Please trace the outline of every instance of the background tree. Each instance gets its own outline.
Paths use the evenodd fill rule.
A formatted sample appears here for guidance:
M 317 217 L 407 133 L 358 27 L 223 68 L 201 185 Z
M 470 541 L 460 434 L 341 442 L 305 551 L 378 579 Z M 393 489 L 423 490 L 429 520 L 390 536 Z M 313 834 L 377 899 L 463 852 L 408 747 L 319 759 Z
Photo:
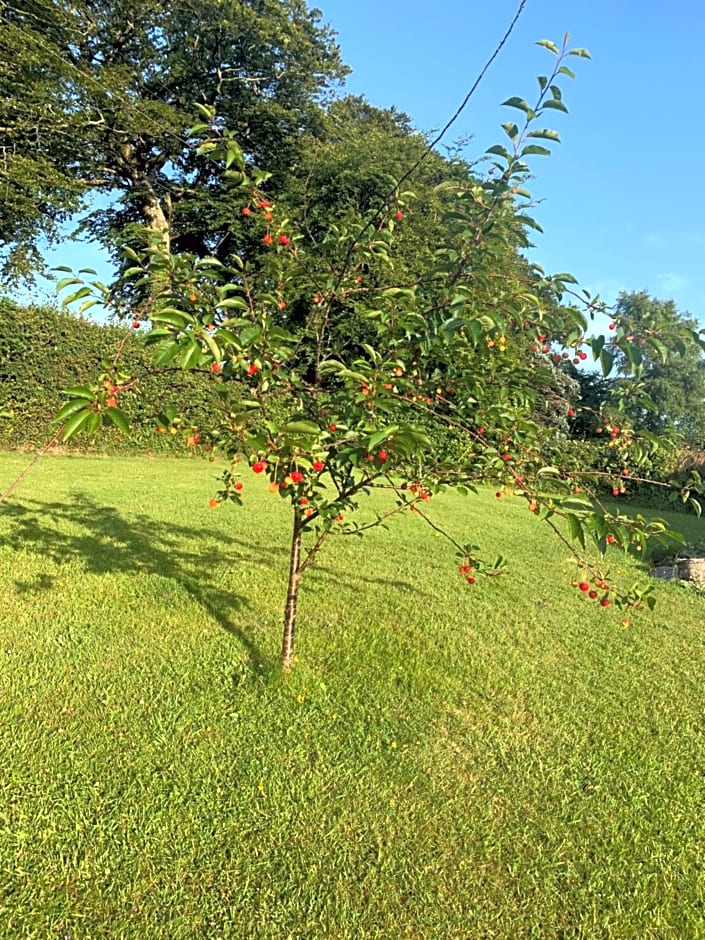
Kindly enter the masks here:
M 332 33 L 303 0 L 200 0 L 166 4 L 152 0 L 124 0 L 70 3 L 65 0 L 0 0 L 0 246 L 6 246 L 6 271 L 27 275 L 39 264 L 38 243 L 41 237 L 56 237 L 61 222 L 87 203 L 91 210 L 83 226 L 105 246 L 127 241 L 131 224 L 160 235 L 164 247 L 187 248 L 205 253 L 222 247 L 233 224 L 233 205 L 227 200 L 228 183 L 208 161 L 196 161 L 186 138 L 195 102 L 217 108 L 219 119 L 236 133 L 250 162 L 265 165 L 276 179 L 284 177 L 296 161 L 302 135 L 315 132 L 320 122 L 322 97 L 346 74 Z M 105 201 L 91 205 L 91 197 L 99 193 Z
M 637 337 L 633 363 L 629 362 L 623 352 L 617 356 L 618 371 L 625 374 L 636 366 L 640 372 L 642 386 L 651 401 L 647 405 L 638 399 L 624 404 L 630 419 L 638 421 L 643 428 L 657 435 L 669 429 L 679 432 L 689 446 L 702 447 L 705 442 L 705 361 L 700 347 L 687 341 L 698 328 L 695 319 L 686 314 L 680 313 L 672 300 L 660 300 L 642 292 L 620 292 L 614 312 L 614 319 L 619 331 L 629 336 Z

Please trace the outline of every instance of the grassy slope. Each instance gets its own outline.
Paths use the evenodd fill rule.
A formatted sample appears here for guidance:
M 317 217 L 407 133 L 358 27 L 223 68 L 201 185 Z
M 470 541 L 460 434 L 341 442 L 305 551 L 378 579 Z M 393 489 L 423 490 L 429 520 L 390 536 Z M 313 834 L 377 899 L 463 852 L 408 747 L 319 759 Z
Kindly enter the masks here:
M 0 762 L 0 936 L 96 938 L 451 938 L 680 938 L 705 936 L 705 867 L 702 680 L 705 664 L 704 599 L 664 583 L 656 613 L 625 630 L 619 614 L 602 611 L 569 587 L 572 571 L 564 552 L 518 500 L 438 498 L 431 512 L 466 538 L 511 557 L 511 577 L 466 587 L 444 545 L 418 518 L 401 519 L 389 531 L 334 542 L 309 575 L 301 607 L 300 664 L 286 680 L 276 670 L 287 555 L 284 506 L 248 475 L 246 509 L 207 509 L 213 475 L 200 461 L 56 458 L 44 461 L 0 513 Z M 2 457 L 0 484 L 10 480 L 24 461 Z

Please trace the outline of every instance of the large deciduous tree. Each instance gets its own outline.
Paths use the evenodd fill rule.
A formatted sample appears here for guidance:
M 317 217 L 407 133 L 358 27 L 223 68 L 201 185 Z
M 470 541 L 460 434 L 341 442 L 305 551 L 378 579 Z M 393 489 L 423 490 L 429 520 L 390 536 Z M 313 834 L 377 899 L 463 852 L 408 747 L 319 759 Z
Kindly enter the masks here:
M 124 244 L 126 225 L 132 223 L 160 236 L 164 246 L 191 247 L 207 234 L 210 249 L 229 231 L 232 206 L 223 197 L 222 178 L 208 162 L 196 161 L 186 138 L 196 102 L 217 109 L 219 119 L 236 133 L 250 162 L 265 165 L 275 177 L 287 174 L 297 158 L 301 134 L 317 130 L 322 96 L 346 74 L 333 34 L 303 0 L 181 0 L 117 0 L 73 3 L 66 0 L 0 0 L 0 247 L 6 247 L 5 271 L 26 276 L 39 264 L 38 242 L 56 236 L 60 225 L 98 193 L 105 197 L 93 206 L 86 226 L 105 243 L 112 244 L 117 231 Z

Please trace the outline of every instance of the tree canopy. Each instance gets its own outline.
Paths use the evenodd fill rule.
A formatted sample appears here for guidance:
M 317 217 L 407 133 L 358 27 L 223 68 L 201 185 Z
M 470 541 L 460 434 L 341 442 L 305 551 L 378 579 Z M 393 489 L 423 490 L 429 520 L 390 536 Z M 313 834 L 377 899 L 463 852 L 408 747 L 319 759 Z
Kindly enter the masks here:
M 5 274 L 28 275 L 39 265 L 39 239 L 56 237 L 60 224 L 82 207 L 92 208 L 86 226 L 106 245 L 125 238 L 126 225 L 133 223 L 172 238 L 187 240 L 193 230 L 208 231 L 213 242 L 222 237 L 233 206 L 212 197 L 215 189 L 221 194 L 221 178 L 205 161 L 197 161 L 185 133 L 193 120 L 195 102 L 216 108 L 220 120 L 234 130 L 251 162 L 264 164 L 274 176 L 285 176 L 296 161 L 302 134 L 317 132 L 323 97 L 346 75 L 332 31 L 321 22 L 321 14 L 301 0 L 201 0 L 165 4 L 156 0 L 122 0 L 70 3 L 65 0 L 0 0 L 0 220 L 0 246 L 6 247 Z M 91 195 L 101 193 L 107 203 L 91 204 Z

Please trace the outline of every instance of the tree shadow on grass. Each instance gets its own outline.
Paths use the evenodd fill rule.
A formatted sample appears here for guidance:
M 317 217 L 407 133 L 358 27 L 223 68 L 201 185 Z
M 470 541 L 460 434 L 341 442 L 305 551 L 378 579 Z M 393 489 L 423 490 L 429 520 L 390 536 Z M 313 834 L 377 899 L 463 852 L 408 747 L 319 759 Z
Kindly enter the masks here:
M 126 518 L 117 508 L 98 502 L 85 492 L 76 491 L 64 501 L 51 502 L 28 498 L 2 505 L 2 518 L 6 523 L 0 531 L 0 544 L 16 551 L 31 551 L 52 561 L 58 565 L 78 561 L 86 572 L 94 574 L 148 574 L 174 580 L 224 629 L 237 639 L 247 654 L 251 667 L 261 673 L 276 668 L 276 663 L 268 661 L 244 625 L 233 618 L 233 613 L 252 608 L 247 598 L 228 587 L 215 584 L 209 576 L 210 569 L 228 569 L 231 582 L 242 565 L 261 567 L 264 577 L 288 552 L 286 547 L 253 545 L 248 542 L 205 526 L 183 525 L 158 520 L 144 513 L 135 513 Z M 307 574 L 313 582 L 342 584 L 354 591 L 360 591 L 360 582 L 419 595 L 419 586 L 402 580 L 385 578 L 357 569 L 349 576 L 338 570 L 316 563 Z M 15 579 L 15 588 L 24 595 L 52 591 L 55 579 L 45 571 L 32 579 Z
M 226 566 L 234 577 L 243 563 L 268 569 L 273 561 L 285 553 L 284 548 L 258 546 L 254 553 L 251 544 L 209 528 L 163 522 L 145 514 L 136 514 L 128 520 L 114 507 L 97 502 L 87 494 L 77 492 L 64 502 L 49 502 L 24 498 L 22 502 L 5 504 L 2 514 L 7 523 L 7 531 L 0 531 L 0 545 L 19 551 L 31 551 L 60 565 L 78 559 L 86 572 L 96 574 L 150 574 L 176 581 L 221 627 L 236 637 L 243 647 L 253 667 L 259 670 L 271 668 L 250 634 L 232 615 L 251 606 L 246 597 L 226 586 L 215 585 L 204 575 L 212 568 Z M 36 593 L 52 590 L 54 580 L 50 574 L 42 573 L 32 580 L 16 579 L 15 586 L 21 593 Z

